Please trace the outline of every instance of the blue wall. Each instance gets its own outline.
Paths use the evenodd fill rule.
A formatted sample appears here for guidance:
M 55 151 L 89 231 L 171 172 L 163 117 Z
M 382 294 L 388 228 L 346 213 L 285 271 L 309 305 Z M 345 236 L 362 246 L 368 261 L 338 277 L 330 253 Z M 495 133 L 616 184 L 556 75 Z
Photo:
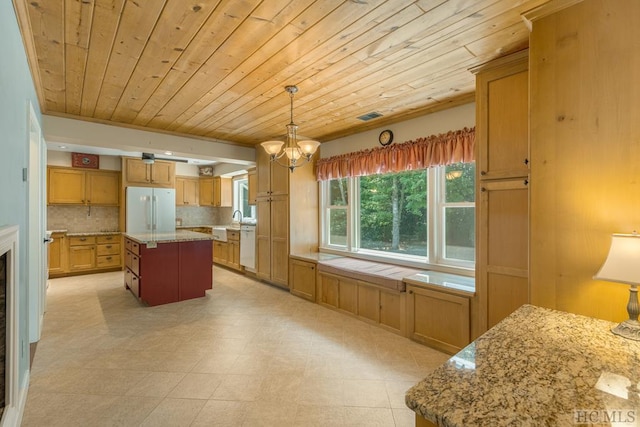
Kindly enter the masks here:
M 29 368 L 28 306 L 28 296 L 27 277 L 29 262 L 27 254 L 27 234 L 28 216 L 27 212 L 28 194 L 27 183 L 22 180 L 23 168 L 27 168 L 29 155 L 28 130 L 28 120 L 29 102 L 32 103 L 40 121 L 41 117 L 34 86 L 12 2 L 8 0 L 0 0 L 0 50 L 1 54 L 0 67 L 0 226 L 13 225 L 19 226 L 19 312 L 19 340 L 21 345 L 19 374 L 21 387 Z

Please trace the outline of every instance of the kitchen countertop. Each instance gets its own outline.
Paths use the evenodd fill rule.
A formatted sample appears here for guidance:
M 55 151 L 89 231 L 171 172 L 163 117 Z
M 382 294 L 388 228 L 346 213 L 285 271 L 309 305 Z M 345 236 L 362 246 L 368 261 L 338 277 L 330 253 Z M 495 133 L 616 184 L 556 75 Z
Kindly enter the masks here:
M 124 233 L 125 236 L 141 244 L 147 244 L 151 242 L 162 243 L 168 243 L 188 241 L 207 240 L 213 240 L 212 235 L 208 234 L 182 230 L 176 230 L 175 232 L 157 233 Z
M 118 235 L 122 234 L 121 232 L 117 231 L 112 231 L 108 232 L 67 232 L 67 237 L 76 237 L 95 236 L 114 235 Z
M 432 271 L 425 271 L 402 279 L 405 283 L 441 291 L 445 290 L 451 293 L 469 297 L 475 295 L 475 279 L 472 277 L 468 277 L 464 276 Z
M 628 394 L 627 385 L 636 386 L 640 380 L 640 341 L 632 341 L 613 334 L 610 329 L 615 323 L 528 305 L 524 305 L 450 359 L 406 392 L 405 404 L 420 416 L 440 426 L 534 426 L 551 425 L 598 424 L 591 418 L 586 422 L 586 411 L 622 411 L 619 416 L 628 416 L 628 410 L 639 408 L 638 387 L 633 394 Z M 591 416 L 605 417 L 603 412 L 591 412 Z

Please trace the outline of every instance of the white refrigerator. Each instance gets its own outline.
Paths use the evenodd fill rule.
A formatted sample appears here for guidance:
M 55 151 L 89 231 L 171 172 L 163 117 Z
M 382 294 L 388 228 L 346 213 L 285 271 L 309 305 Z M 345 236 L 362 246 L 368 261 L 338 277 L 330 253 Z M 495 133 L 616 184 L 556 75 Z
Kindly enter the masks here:
M 176 202 L 175 189 L 140 187 L 126 187 L 126 233 L 154 233 L 175 232 L 175 206 Z

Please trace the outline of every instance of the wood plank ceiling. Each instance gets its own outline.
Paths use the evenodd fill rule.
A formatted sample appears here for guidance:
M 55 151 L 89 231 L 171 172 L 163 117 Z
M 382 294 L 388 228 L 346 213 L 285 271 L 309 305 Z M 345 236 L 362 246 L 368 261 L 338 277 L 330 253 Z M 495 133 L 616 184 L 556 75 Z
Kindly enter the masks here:
M 324 141 L 472 101 L 475 78 L 467 69 L 528 46 L 528 31 L 519 15 L 548 1 L 539 0 L 147 0 L 14 0 L 30 59 L 43 113 L 136 126 L 244 144 L 254 144 L 284 134 L 289 118 L 289 97 L 283 86 L 295 83 L 300 89 L 294 101 L 294 119 L 304 136 Z M 381 113 L 382 117 L 364 122 L 357 117 L 373 112 Z

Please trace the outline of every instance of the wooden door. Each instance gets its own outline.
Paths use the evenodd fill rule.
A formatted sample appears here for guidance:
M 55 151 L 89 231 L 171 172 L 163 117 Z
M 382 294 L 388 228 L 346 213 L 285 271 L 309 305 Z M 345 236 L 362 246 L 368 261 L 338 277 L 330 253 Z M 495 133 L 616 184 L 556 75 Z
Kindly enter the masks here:
M 487 328 L 491 327 L 522 305 L 529 302 L 528 273 L 528 186 L 524 178 L 516 180 L 482 182 L 480 197 L 478 255 L 479 253 L 479 281 L 483 283 L 486 296 L 486 314 Z
M 295 295 L 311 301 L 316 301 L 316 264 L 311 262 L 307 262 L 291 258 L 289 261 L 290 274 L 289 272 L 289 282 L 290 292 Z
M 397 292 L 393 292 L 381 290 L 380 293 L 380 324 L 385 326 L 405 336 L 406 327 L 405 324 L 405 316 L 402 315 L 406 311 L 402 308 L 404 295 Z
M 134 158 L 126 158 L 125 160 L 126 182 L 134 184 L 148 184 L 150 181 L 150 171 L 149 165 L 143 162 L 142 160 Z
M 238 270 L 241 268 L 239 259 L 240 255 L 240 242 L 235 240 L 229 240 L 228 243 L 228 266 Z
M 469 329 L 469 299 L 465 297 L 454 295 L 413 286 L 407 286 L 407 304 L 408 334 L 411 339 L 422 342 L 441 350 L 452 354 L 456 353 L 470 342 Z
M 271 186 L 270 182 L 271 172 L 271 166 L 269 156 L 262 147 L 256 147 L 256 163 L 257 185 L 256 198 L 267 197 L 271 194 Z
M 64 168 L 49 168 L 48 173 L 48 204 L 85 204 L 85 172 L 77 170 Z
M 257 213 L 256 236 L 256 273 L 257 277 L 263 280 L 271 280 L 271 205 L 270 198 L 257 198 Z
M 71 246 L 69 253 L 69 269 L 72 271 L 85 270 L 92 269 L 96 267 L 96 262 L 95 245 L 84 245 L 80 246 Z
M 380 292 L 376 287 L 364 285 L 358 285 L 358 296 L 357 300 L 358 310 L 358 315 L 379 324 L 380 316 Z
M 175 183 L 175 163 L 171 162 L 163 161 L 155 161 L 151 166 L 150 181 L 155 185 L 174 188 Z
M 248 205 L 255 205 L 257 196 L 257 173 L 255 168 L 249 170 L 247 178 L 248 180 Z
M 66 256 L 67 250 L 66 241 L 66 237 L 64 233 L 52 233 L 53 242 L 49 243 L 48 254 L 48 270 L 50 275 L 56 275 L 66 273 Z
M 494 179 L 527 176 L 529 171 L 528 82 L 528 50 L 495 61 L 494 65 L 477 74 L 476 101 L 478 105 L 477 129 L 478 141 L 478 169 L 481 179 Z
M 289 180 L 291 173 L 289 169 L 278 164 L 272 162 L 271 165 L 270 190 L 272 195 L 285 195 L 289 194 Z
M 332 307 L 337 308 L 339 304 L 339 282 L 337 278 L 333 276 L 323 274 L 319 274 L 320 302 L 321 303 Z
M 197 178 L 191 178 L 183 180 L 183 195 L 185 204 L 191 206 L 198 206 L 199 202 L 199 182 Z
M 208 177 L 206 178 L 200 178 L 199 183 L 199 202 L 200 206 L 213 206 L 213 177 Z
M 350 279 L 340 278 L 339 283 L 339 292 L 338 307 L 343 310 L 353 314 L 357 314 L 358 306 L 358 286 L 356 281 Z
M 288 246 L 289 232 L 289 220 L 288 216 L 289 210 L 288 196 L 273 196 L 271 200 L 270 232 L 271 246 L 271 282 L 288 288 L 288 270 L 289 250 Z
M 120 191 L 119 173 L 115 172 L 99 171 L 88 171 L 86 175 L 87 201 L 88 204 L 96 205 L 119 206 L 119 189 Z

